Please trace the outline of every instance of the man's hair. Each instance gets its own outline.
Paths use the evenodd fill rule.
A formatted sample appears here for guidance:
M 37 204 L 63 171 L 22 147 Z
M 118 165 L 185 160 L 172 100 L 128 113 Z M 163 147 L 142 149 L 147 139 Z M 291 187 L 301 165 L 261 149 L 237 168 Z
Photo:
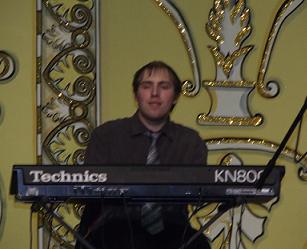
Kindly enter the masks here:
M 150 76 L 151 75 L 153 71 L 157 70 L 162 69 L 166 70 L 169 74 L 174 85 L 175 94 L 176 98 L 180 95 L 182 84 L 178 76 L 174 70 L 170 66 L 165 63 L 161 61 L 153 61 L 149 63 L 140 68 L 134 75 L 133 82 L 133 89 L 135 96 L 145 72 L 148 72 Z

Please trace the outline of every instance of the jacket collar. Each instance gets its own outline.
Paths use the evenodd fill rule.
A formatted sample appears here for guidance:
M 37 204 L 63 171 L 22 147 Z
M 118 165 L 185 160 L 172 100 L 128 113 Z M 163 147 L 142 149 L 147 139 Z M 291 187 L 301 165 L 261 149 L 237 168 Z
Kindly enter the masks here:
M 130 119 L 130 128 L 131 136 L 143 135 L 148 130 L 140 120 L 137 113 L 139 112 L 136 112 Z M 172 140 L 174 139 L 175 135 L 174 123 L 168 119 L 166 123 L 162 128 L 160 131 L 161 133 L 161 135 L 165 135 L 167 137 Z

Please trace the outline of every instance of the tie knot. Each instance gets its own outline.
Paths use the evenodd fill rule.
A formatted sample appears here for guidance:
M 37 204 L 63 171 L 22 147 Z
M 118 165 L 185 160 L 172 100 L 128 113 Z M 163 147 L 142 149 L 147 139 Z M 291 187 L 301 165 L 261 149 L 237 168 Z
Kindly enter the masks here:
M 156 141 L 159 137 L 161 133 L 159 132 L 155 132 L 147 131 L 146 130 L 145 135 L 151 138 L 153 140 L 151 141 Z

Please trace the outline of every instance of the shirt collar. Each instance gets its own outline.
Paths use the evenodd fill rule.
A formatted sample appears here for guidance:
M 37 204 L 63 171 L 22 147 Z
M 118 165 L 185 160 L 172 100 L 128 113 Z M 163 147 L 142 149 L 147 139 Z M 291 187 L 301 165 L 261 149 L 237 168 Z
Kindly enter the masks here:
M 140 120 L 138 116 L 137 111 L 131 118 L 131 136 L 142 135 L 148 130 L 143 124 Z M 167 137 L 172 140 L 174 139 L 175 135 L 174 123 L 172 122 L 168 119 L 167 123 L 162 127 L 161 131 L 161 135 L 165 135 Z

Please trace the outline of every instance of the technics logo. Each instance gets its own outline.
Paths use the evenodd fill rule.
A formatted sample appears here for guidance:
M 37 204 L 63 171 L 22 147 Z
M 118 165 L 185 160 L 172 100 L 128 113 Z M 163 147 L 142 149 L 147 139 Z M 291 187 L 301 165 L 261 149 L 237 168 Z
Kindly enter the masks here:
M 241 169 L 235 169 L 229 170 L 231 169 L 225 169 L 221 170 L 217 169 L 215 172 L 214 182 L 219 183 L 254 183 L 259 180 L 260 177 L 263 172 L 263 170 L 259 170 L 259 171 L 253 169 L 249 170 Z
M 107 174 L 105 173 L 98 173 L 92 172 L 90 174 L 89 170 L 85 170 L 84 172 L 80 173 L 71 173 L 67 172 L 64 170 L 60 170 L 59 172 L 51 173 L 46 173 L 42 170 L 30 170 L 29 175 L 34 178 L 31 181 L 34 183 L 86 183 L 105 182 L 107 179 Z

